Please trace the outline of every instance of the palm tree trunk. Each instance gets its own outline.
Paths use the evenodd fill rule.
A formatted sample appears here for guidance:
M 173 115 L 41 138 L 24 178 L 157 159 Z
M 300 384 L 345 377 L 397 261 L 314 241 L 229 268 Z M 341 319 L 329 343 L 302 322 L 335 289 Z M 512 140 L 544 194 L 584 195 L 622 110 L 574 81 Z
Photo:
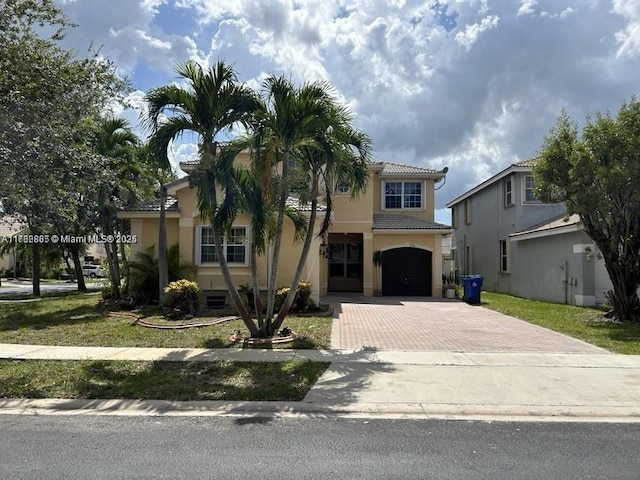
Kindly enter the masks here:
M 259 331 L 260 331 L 260 335 L 266 335 L 264 328 L 264 319 L 262 311 L 262 305 L 259 288 L 258 273 L 258 268 L 256 252 L 252 245 L 251 252 L 251 261 L 252 285 L 252 289 L 254 297 L 254 304 L 256 313 L 256 317 Z
M 253 321 L 240 296 L 234 284 L 224 253 L 222 236 L 219 231 L 215 217 L 217 209 L 217 194 L 215 182 L 215 176 L 212 172 L 208 171 L 206 177 L 211 209 L 211 216 L 210 220 L 219 266 L 232 303 L 249 331 L 252 337 L 257 337 L 259 333 L 257 326 Z
M 167 248 L 166 206 L 167 192 L 166 185 L 161 185 L 160 208 L 159 229 L 158 248 L 159 290 L 159 305 L 165 305 L 165 295 L 164 288 L 169 284 L 168 275 Z
M 282 175 L 281 190 L 278 202 L 278 214 L 274 244 L 273 255 L 268 285 L 268 300 L 266 318 L 266 324 L 267 332 L 271 335 L 273 331 L 271 324 L 274 312 L 275 293 L 280 251 L 282 240 L 284 220 L 286 205 L 286 201 L 288 197 L 288 172 L 289 150 L 286 149 L 283 156 Z
M 291 284 L 289 291 L 275 320 L 272 327 L 272 334 L 275 334 L 280 328 L 292 305 L 302 273 L 302 271 L 305 266 L 312 241 L 314 232 L 315 223 L 317 216 L 317 181 L 314 177 L 314 190 L 312 193 L 311 210 L 308 227 L 303 247 Z

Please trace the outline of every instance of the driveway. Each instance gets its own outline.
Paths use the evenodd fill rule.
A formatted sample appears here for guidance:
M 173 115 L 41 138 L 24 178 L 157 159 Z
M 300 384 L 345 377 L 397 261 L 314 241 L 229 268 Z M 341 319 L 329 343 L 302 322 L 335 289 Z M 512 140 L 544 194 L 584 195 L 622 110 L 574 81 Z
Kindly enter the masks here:
M 605 350 L 587 343 L 482 307 L 469 305 L 461 301 L 438 298 L 348 297 L 326 296 L 322 302 L 334 304 L 334 319 L 332 333 L 332 348 L 348 349 L 481 352 L 521 352 L 607 354 Z

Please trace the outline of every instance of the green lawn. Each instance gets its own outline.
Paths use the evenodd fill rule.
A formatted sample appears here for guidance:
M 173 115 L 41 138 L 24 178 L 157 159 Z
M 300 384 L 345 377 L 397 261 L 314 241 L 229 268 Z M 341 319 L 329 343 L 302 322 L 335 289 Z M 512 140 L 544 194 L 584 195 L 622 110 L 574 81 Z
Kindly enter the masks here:
M 61 398 L 112 399 L 217 400 L 240 401 L 301 401 L 329 364 L 321 362 L 297 361 L 274 363 L 228 362 L 188 362 L 96 361 L 0 360 L 0 397 L 15 398 Z
M 127 346 L 150 347 L 201 348 L 214 348 L 232 346 L 229 337 L 236 331 L 247 332 L 240 319 L 213 326 L 180 330 L 161 330 L 145 328 L 134 324 L 131 318 L 109 317 L 98 304 L 99 297 L 95 295 L 77 295 L 60 298 L 45 298 L 27 302 L 3 303 L 0 309 L 0 343 L 91 346 Z M 330 347 L 331 317 L 301 317 L 289 316 L 283 324 L 304 337 L 293 342 L 274 346 L 274 348 L 326 348 Z M 198 321 L 212 319 L 199 317 Z M 154 322 L 154 317 L 150 317 L 146 319 Z
M 529 322 L 585 341 L 616 353 L 640 355 L 640 324 L 624 324 L 612 321 L 603 317 L 603 311 L 598 309 L 534 301 L 492 292 L 482 292 L 482 306 L 504 313 Z

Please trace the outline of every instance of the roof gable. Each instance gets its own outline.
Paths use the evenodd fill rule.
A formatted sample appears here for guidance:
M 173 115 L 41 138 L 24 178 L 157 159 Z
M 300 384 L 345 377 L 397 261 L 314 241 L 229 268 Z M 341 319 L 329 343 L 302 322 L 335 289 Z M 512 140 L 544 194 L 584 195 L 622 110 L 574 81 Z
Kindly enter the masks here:
M 532 158 L 513 163 L 497 174 L 484 181 L 476 186 L 450 201 L 445 205 L 448 209 L 455 205 L 477 193 L 494 184 L 513 173 L 522 172 L 526 173 L 528 172 L 532 172 L 533 167 L 538 163 L 539 158 Z

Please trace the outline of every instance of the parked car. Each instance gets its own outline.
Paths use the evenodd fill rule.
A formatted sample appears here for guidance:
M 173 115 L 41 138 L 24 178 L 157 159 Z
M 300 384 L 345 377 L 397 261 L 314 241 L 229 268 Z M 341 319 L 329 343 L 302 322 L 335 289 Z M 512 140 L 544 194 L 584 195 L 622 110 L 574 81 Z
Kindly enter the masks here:
M 100 265 L 96 265 L 86 264 L 88 265 L 83 265 L 82 270 L 84 276 L 92 278 L 102 278 L 106 277 L 106 271 Z

